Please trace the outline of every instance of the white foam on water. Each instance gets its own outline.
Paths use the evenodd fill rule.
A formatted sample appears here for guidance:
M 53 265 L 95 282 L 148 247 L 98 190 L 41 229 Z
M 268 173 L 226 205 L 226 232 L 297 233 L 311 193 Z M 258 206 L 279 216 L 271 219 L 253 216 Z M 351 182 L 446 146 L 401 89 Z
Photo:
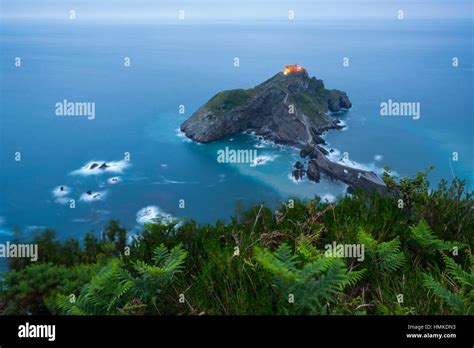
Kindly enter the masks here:
M 332 194 L 329 193 L 325 194 L 321 197 L 322 201 L 323 202 L 330 203 L 334 203 L 336 201 L 336 197 Z
M 57 198 L 63 197 L 68 195 L 71 191 L 71 188 L 68 187 L 64 185 L 60 185 L 60 186 L 55 187 L 52 192 L 53 196 Z M 62 191 L 61 189 L 62 187 Z
M 71 221 L 78 223 L 86 223 L 91 221 L 90 219 L 82 218 L 76 218 L 78 219 L 74 219 Z
M 164 179 L 164 182 L 168 184 L 188 184 L 188 182 L 181 181 L 177 181 L 173 180 Z
M 163 176 L 161 176 L 162 180 L 163 181 L 156 181 L 151 184 L 155 184 L 160 185 L 175 184 L 199 184 L 199 182 L 192 182 L 182 181 L 170 180 Z
M 338 121 L 338 125 L 344 127 L 340 130 L 345 131 L 346 131 L 350 128 L 346 125 L 348 124 L 344 121 L 339 119 Z
M 67 186 L 63 185 L 62 185 L 55 187 L 52 191 L 52 193 L 55 198 L 54 202 L 62 205 L 66 205 L 70 202 L 71 198 L 67 196 L 71 193 L 71 188 Z
M 255 141 L 257 142 L 254 146 L 254 147 L 259 148 L 270 148 L 268 147 L 275 148 L 286 148 L 291 147 L 286 145 L 278 144 L 271 140 L 266 140 L 262 137 L 264 136 L 256 135 L 253 131 L 250 133 L 243 133 L 249 136 Z
M 377 153 L 374 157 L 374 160 L 377 161 L 381 161 L 383 158 L 383 156 L 378 154 Z
M 302 179 L 298 180 L 296 180 L 296 179 L 293 175 L 291 171 L 287 176 L 289 180 L 290 180 L 294 183 L 297 184 L 301 183 L 303 181 Z
M 80 197 L 80 201 L 87 202 L 100 201 L 105 199 L 107 194 L 107 191 L 100 191 L 96 192 L 91 192 L 91 194 L 85 193 L 83 193 Z
M 107 183 L 110 184 L 116 184 L 123 181 L 121 178 L 122 177 L 112 177 L 108 179 L 107 178 Z
M 258 143 L 254 144 L 254 147 L 257 148 L 267 148 L 267 146 L 265 144 L 261 143 Z
M 104 173 L 122 173 L 124 169 L 130 166 L 130 162 L 125 160 L 117 161 L 113 161 L 109 162 L 101 160 L 92 160 L 84 165 L 84 166 L 78 169 L 71 172 L 70 174 L 75 175 L 89 176 L 92 175 L 100 175 Z M 98 168 L 105 163 L 107 167 L 103 169 Z M 99 164 L 95 168 L 91 169 L 92 164 Z
M 264 165 L 275 160 L 278 156 L 279 155 L 260 155 L 262 156 L 257 156 L 250 165 L 252 167 L 261 166 L 259 165 Z
M 70 203 L 68 202 L 70 202 L 72 198 L 64 196 L 56 198 L 54 202 L 59 204 L 66 205 Z
M 150 223 L 160 222 L 164 224 L 169 224 L 176 220 L 171 214 L 166 213 L 156 206 L 148 206 L 139 210 L 136 215 L 136 222 L 142 225 Z
M 375 172 L 378 176 L 382 175 L 385 171 L 384 169 L 376 165 L 374 162 L 370 163 L 362 163 L 348 159 L 344 159 L 340 151 L 336 148 L 332 147 L 328 143 L 325 145 L 320 145 L 330 153 L 326 157 L 331 161 L 337 163 L 356 169 L 357 169 Z M 383 157 L 381 155 L 377 155 L 374 157 L 376 161 L 380 161 Z M 392 171 L 390 175 L 397 176 L 399 175 L 395 171 Z M 329 152 L 330 149 L 333 149 L 333 152 Z
M 187 137 L 183 131 L 182 132 L 180 128 L 177 128 L 176 130 L 175 128 L 176 136 L 179 138 L 183 141 L 185 142 L 189 142 L 189 143 L 193 142 L 192 140 Z M 199 144 L 198 142 L 197 144 Z

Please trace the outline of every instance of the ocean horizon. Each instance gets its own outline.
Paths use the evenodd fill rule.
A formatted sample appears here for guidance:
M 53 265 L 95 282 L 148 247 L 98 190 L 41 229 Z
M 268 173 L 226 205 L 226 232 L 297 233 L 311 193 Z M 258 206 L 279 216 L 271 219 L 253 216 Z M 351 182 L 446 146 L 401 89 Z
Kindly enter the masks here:
M 206 344 L 251 340 L 262 344 L 337 343 L 357 345 L 435 341 L 452 345 L 472 343 L 472 316 L 474 312 L 474 117 L 474 2 L 470 0 L 202 0 L 181 2 L 174 0 L 0 0 L 0 314 L 3 343 L 55 342 L 61 344 L 113 343 L 139 345 L 143 342 Z M 316 327 L 319 335 L 283 335 L 289 332 L 313 332 Z
M 0 45 L 1 73 L 1 160 L 0 241 L 8 240 L 17 231 L 27 240 L 37 231 L 50 227 L 63 239 L 82 236 L 90 230 L 99 235 L 109 220 L 116 219 L 130 230 L 138 231 L 154 217 L 193 219 L 201 223 L 212 223 L 220 219 L 225 221 L 249 207 L 263 203 L 274 208 L 291 198 L 308 199 L 318 195 L 324 200 L 333 201 L 344 195 L 347 185 L 324 178 L 318 185 L 305 179 L 297 183 L 291 176 L 292 166 L 299 159 L 299 150 L 270 143 L 248 134 L 240 134 L 207 144 L 195 144 L 180 133 L 179 126 L 217 92 L 228 89 L 253 87 L 280 72 L 285 65 L 298 64 L 305 67 L 309 75 L 322 79 L 327 87 L 345 91 L 354 105 L 351 109 L 336 115 L 345 125 L 344 129 L 325 132 L 324 138 L 332 159 L 382 174 L 384 165 L 400 176 L 412 176 L 432 165 L 436 168 L 428 175 L 433 188 L 442 179 L 450 180 L 455 176 L 473 183 L 474 158 L 472 145 L 473 107 L 472 19 L 407 19 L 403 21 L 370 19 L 289 23 L 282 21 L 202 23 L 191 24 L 109 23 L 103 24 L 92 21 L 42 20 L 3 19 Z M 226 147 L 256 149 L 259 157 L 258 165 L 217 163 L 216 152 Z M 380 116 L 380 104 L 389 101 L 420 103 L 420 118 Z M 56 103 L 68 102 L 94 102 L 94 117 L 57 117 Z M 94 163 L 112 165 L 104 170 L 86 170 Z M 16 57 L 21 57 L 21 68 L 14 65 Z M 453 152 L 459 153 L 459 161 L 453 161 Z M 21 153 L 21 161 L 15 161 L 15 153 Z M 234 66 L 234 57 L 239 57 L 240 65 Z M 68 205 L 71 198 L 76 202 L 73 209 Z M 453 68 L 453 56 L 460 64 Z

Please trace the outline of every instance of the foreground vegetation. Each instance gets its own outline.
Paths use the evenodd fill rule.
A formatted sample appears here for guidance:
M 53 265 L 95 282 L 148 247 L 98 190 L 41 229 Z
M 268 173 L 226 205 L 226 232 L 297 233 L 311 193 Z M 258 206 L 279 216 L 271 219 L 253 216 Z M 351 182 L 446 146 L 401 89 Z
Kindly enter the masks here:
M 35 237 L 33 242 L 39 244 L 40 257 L 36 263 L 23 259 L 11 259 L 11 272 L 6 273 L 0 283 L 0 311 L 4 314 L 103 314 L 116 315 L 169 314 L 210 315 L 227 314 L 341 314 L 345 315 L 374 314 L 474 314 L 474 259 L 471 253 L 474 236 L 473 196 L 462 181 L 441 182 L 437 190 L 429 191 L 425 172 L 412 179 L 404 178 L 397 182 L 386 174 L 384 178 L 391 194 L 384 196 L 359 192 L 332 205 L 316 199 L 304 202 L 290 201 L 275 212 L 263 206 L 258 206 L 233 219 L 231 223 L 199 226 L 193 221 L 179 223 L 146 225 L 143 232 L 129 241 L 129 232 L 113 220 L 100 238 L 88 233 L 82 242 L 76 240 L 58 241 L 53 232 L 48 230 Z M 330 257 L 325 254 L 326 245 L 338 243 L 364 245 L 364 258 L 346 258 Z

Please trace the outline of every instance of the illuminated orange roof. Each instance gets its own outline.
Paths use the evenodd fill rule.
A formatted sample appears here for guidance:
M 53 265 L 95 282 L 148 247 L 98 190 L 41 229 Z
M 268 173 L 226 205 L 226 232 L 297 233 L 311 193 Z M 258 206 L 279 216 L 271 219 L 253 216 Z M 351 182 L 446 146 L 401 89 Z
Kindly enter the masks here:
M 285 66 L 283 72 L 285 74 L 304 71 L 306 70 L 302 67 L 297 65 L 287 65 L 289 66 Z

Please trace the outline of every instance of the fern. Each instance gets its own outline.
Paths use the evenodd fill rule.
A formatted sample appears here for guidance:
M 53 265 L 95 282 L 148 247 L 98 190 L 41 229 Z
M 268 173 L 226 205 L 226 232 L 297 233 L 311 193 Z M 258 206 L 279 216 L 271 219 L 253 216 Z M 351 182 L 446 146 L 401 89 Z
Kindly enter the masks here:
M 283 243 L 274 254 L 267 249 L 261 249 L 257 247 L 255 249 L 255 256 L 257 261 L 266 269 L 281 279 L 287 281 L 294 281 L 296 278 L 296 263 L 296 257 L 292 254 L 289 246 Z
M 90 283 L 85 286 L 84 297 L 79 296 L 77 303 L 77 306 L 83 305 L 85 311 L 92 311 L 92 314 L 114 314 L 114 307 L 118 305 L 122 296 L 130 289 L 132 278 L 129 272 L 122 268 L 121 261 L 114 259 L 106 266 L 92 279 Z
M 464 271 L 463 268 L 452 259 L 445 254 L 442 254 L 446 267 L 446 271 L 448 275 L 458 282 L 461 286 L 472 287 L 474 286 L 474 273 L 472 268 L 474 264 L 473 260 L 474 259 L 470 258 L 471 264 L 471 273 Z
M 472 257 L 470 257 L 471 264 L 470 267 L 470 273 L 467 272 L 451 258 L 442 253 L 444 262 L 446 266 L 445 271 L 440 281 L 435 280 L 430 274 L 426 273 L 423 274 L 423 282 L 424 286 L 450 308 L 453 314 L 474 314 L 474 274 L 473 270 L 474 264 Z
M 148 264 L 143 261 L 135 261 L 133 264 L 134 269 L 141 275 L 136 280 L 135 285 L 132 291 L 132 295 L 146 303 L 150 302 L 156 306 L 160 293 L 174 281 L 178 273 L 182 272 L 184 265 L 184 261 L 187 256 L 187 252 L 182 249 L 180 244 L 169 251 L 163 244 L 155 248 L 152 259 L 153 264 Z
M 358 242 L 364 245 L 365 258 L 363 264 L 369 269 L 370 273 L 379 272 L 385 274 L 394 272 L 403 267 L 405 260 L 405 256 L 401 249 L 400 239 L 397 237 L 390 241 L 384 242 L 378 242 L 369 234 L 362 229 L 359 229 L 358 234 Z
M 451 251 L 455 248 L 461 249 L 467 246 L 463 244 L 458 242 L 446 241 L 439 239 L 435 236 L 427 222 L 422 220 L 416 225 L 410 227 L 409 232 L 408 239 L 414 244 L 419 247 L 422 251 L 429 254 L 433 254 L 437 251 Z
M 342 259 L 326 257 L 319 252 L 316 254 L 312 252 L 308 254 L 308 244 L 303 243 L 305 247 L 300 250 L 304 253 L 300 254 L 293 254 L 289 246 L 283 243 L 274 253 L 266 249 L 255 248 L 255 258 L 260 265 L 274 276 L 274 285 L 285 298 L 291 294 L 294 296 L 294 311 L 297 313 L 314 313 L 327 314 L 330 310 L 330 306 L 335 303 L 340 295 L 342 295 L 342 290 L 348 286 L 352 286 L 358 282 L 362 277 L 364 270 L 355 272 L 348 270 L 346 265 Z M 297 262 L 297 258 L 303 258 L 306 262 Z
M 319 237 L 321 232 L 320 230 L 315 234 L 310 236 L 302 235 L 301 235 L 297 238 L 296 245 L 297 252 L 305 259 L 310 260 L 314 257 L 319 254 L 319 252 L 316 247 L 311 243 L 314 243 Z
M 167 287 L 175 280 L 176 274 L 182 271 L 187 252 L 178 246 L 169 251 L 165 246 L 161 245 L 153 251 L 152 265 L 142 261 L 133 262 L 133 268 L 137 275 L 132 275 L 125 267 L 122 261 L 113 258 L 83 289 L 75 302 L 71 303 L 68 297 L 61 295 L 58 299 L 59 307 L 64 313 L 76 315 L 91 314 L 121 314 L 123 308 L 127 311 L 131 306 L 130 301 L 143 300 L 144 304 L 148 301 L 157 304 L 159 291 Z

